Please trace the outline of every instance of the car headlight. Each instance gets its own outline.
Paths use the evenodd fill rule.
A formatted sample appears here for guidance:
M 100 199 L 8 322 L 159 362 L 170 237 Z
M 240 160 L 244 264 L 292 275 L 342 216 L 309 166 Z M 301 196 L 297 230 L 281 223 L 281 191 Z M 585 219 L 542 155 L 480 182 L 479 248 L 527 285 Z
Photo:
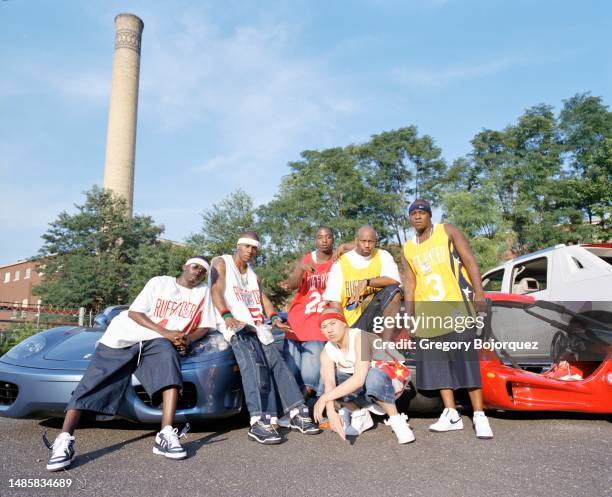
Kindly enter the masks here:
M 39 335 L 34 335 L 21 342 L 15 346 L 6 353 L 6 357 L 13 359 L 21 359 L 29 357 L 42 351 L 46 345 L 46 337 Z

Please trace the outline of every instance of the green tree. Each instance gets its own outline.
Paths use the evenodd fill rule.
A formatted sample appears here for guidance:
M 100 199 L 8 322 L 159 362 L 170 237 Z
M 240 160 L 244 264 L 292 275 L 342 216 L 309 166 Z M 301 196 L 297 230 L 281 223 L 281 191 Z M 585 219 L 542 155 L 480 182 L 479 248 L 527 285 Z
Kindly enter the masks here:
M 81 205 L 75 205 L 77 212 L 73 214 L 63 211 L 42 236 L 44 243 L 39 252 L 41 260 L 39 270 L 43 276 L 41 283 L 33 290 L 47 304 L 62 306 L 82 306 L 98 310 L 104 306 L 128 301 L 131 269 L 142 245 L 155 245 L 158 236 L 163 232 L 163 228 L 155 225 L 149 216 L 128 217 L 126 202 L 109 191 L 94 187 L 85 193 L 85 202 Z
M 588 223 L 586 226 L 580 226 L 580 219 L 575 219 L 571 230 L 580 241 L 609 240 L 612 236 L 612 114 L 604 104 L 601 97 L 594 97 L 588 94 L 578 94 L 565 101 L 559 117 L 559 126 L 562 133 L 563 149 L 569 170 L 567 187 L 572 193 L 570 205 L 580 212 Z
M 276 254 L 289 254 L 294 255 L 312 246 L 312 241 L 316 228 L 321 225 L 327 225 L 332 229 L 339 240 L 352 240 L 356 229 L 363 224 L 370 223 L 377 229 L 384 230 L 378 205 L 372 201 L 373 195 L 372 188 L 365 183 L 363 171 L 359 169 L 356 157 L 349 148 L 334 148 L 321 151 L 305 151 L 301 153 L 302 160 L 289 163 L 290 173 L 282 179 L 279 191 L 272 201 L 258 209 L 259 225 L 265 234 L 270 247 Z
M 463 182 L 473 189 L 486 188 L 495 197 L 497 206 L 503 214 L 503 218 L 515 234 L 519 251 L 524 252 L 540 248 L 550 243 L 551 239 L 562 236 L 562 225 L 569 219 L 563 208 L 567 203 L 567 199 L 559 196 L 558 184 L 562 177 L 560 140 L 555 117 L 550 106 L 542 104 L 527 110 L 514 125 L 507 126 L 503 131 L 485 130 L 477 134 L 472 141 L 473 149 L 470 158 L 473 168 L 466 167 L 465 163 L 456 164 L 452 171 L 463 176 Z M 544 226 L 551 227 L 548 231 L 542 230 Z
M 180 276 L 184 263 L 190 258 L 198 254 L 194 247 L 177 244 L 169 241 L 161 240 L 153 244 L 144 244 L 139 247 L 138 253 L 133 264 L 130 272 L 129 289 L 129 301 L 131 302 L 138 295 L 149 279 L 159 275 Z
M 468 190 L 449 192 L 443 196 L 444 213 L 442 221 L 456 225 L 466 235 L 480 267 L 483 272 L 497 265 L 503 257 L 505 251 L 512 247 L 515 236 L 504 219 L 503 214 L 497 203 L 496 199 L 489 188 L 482 188 L 475 191 Z
M 194 247 L 197 251 L 211 258 L 222 254 L 233 253 L 238 235 L 244 231 L 254 229 L 256 220 L 253 198 L 242 190 L 238 189 L 210 208 L 201 213 L 202 221 L 202 226 L 199 232 L 191 236 L 187 241 L 190 246 Z
M 434 204 L 438 203 L 443 186 L 447 166 L 441 156 L 441 149 L 435 146 L 432 138 L 428 136 L 419 137 L 415 125 L 374 135 L 367 143 L 353 148 L 360 159 L 360 167 L 367 185 L 371 187 L 367 190 L 371 195 L 367 198 L 379 211 L 378 216 L 384 229 L 380 228 L 381 233 L 386 234 L 399 245 L 407 238 L 410 227 L 408 212 L 409 203 L 417 197 L 428 200 Z

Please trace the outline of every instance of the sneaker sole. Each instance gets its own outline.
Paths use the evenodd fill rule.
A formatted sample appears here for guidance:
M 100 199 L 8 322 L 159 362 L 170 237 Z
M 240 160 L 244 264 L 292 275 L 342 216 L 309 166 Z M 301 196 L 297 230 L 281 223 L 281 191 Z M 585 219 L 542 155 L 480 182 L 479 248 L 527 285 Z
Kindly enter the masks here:
M 284 441 L 283 440 L 282 438 L 274 439 L 267 439 L 263 440 L 259 438 L 255 435 L 249 432 L 247 434 L 249 438 L 249 440 L 258 442 L 259 443 L 263 445 L 273 445 L 280 444 Z
M 71 465 L 72 461 L 72 459 L 70 459 L 70 460 L 59 463 L 55 463 L 51 465 L 47 464 L 46 469 L 49 471 L 58 471 L 67 467 Z
M 306 430 L 303 429 L 298 426 L 291 425 L 290 428 L 293 431 L 298 431 L 303 434 L 309 435 L 313 435 L 321 433 L 321 429 L 319 428 L 314 428 Z
M 161 455 L 167 458 L 175 460 L 185 459 L 187 457 L 187 453 L 179 454 L 174 454 L 166 452 L 163 451 L 155 447 L 153 449 L 153 454 L 160 455 Z
M 416 438 L 414 438 L 404 441 L 399 441 L 398 439 L 398 443 L 403 445 L 404 444 L 414 443 L 416 440 Z
M 450 431 L 457 431 L 462 430 L 465 428 L 462 426 L 458 426 L 460 427 L 451 427 L 447 429 L 442 430 L 429 428 L 430 433 L 431 432 L 438 433 L 442 433 Z

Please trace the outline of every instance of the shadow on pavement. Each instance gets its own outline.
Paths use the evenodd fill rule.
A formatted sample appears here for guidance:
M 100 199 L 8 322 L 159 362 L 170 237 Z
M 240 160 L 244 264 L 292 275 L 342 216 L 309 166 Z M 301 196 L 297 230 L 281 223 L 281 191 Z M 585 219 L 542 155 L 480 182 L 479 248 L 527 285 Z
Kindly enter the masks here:
M 127 445 L 141 440 L 147 438 L 154 437 L 157 432 L 149 432 L 151 433 L 146 433 L 134 438 L 127 440 L 89 452 L 81 454 L 77 454 L 71 466 L 73 469 L 85 464 L 89 463 L 103 456 L 119 450 Z

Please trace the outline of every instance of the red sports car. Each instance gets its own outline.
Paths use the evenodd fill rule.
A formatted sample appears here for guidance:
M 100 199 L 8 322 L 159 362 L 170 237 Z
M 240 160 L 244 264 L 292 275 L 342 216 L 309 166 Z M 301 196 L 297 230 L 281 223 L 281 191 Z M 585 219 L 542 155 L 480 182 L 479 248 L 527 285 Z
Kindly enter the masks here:
M 491 302 L 487 325 L 484 330 L 483 342 L 492 344 L 489 349 L 480 349 L 479 354 L 485 406 L 490 409 L 548 411 L 565 411 L 612 414 L 612 313 L 600 310 L 582 310 L 576 313 L 576 307 L 585 308 L 585 303 L 556 303 L 536 300 L 529 296 L 492 293 L 487 295 Z M 595 307 L 601 309 L 600 301 Z M 537 347 L 543 344 L 547 347 Z

